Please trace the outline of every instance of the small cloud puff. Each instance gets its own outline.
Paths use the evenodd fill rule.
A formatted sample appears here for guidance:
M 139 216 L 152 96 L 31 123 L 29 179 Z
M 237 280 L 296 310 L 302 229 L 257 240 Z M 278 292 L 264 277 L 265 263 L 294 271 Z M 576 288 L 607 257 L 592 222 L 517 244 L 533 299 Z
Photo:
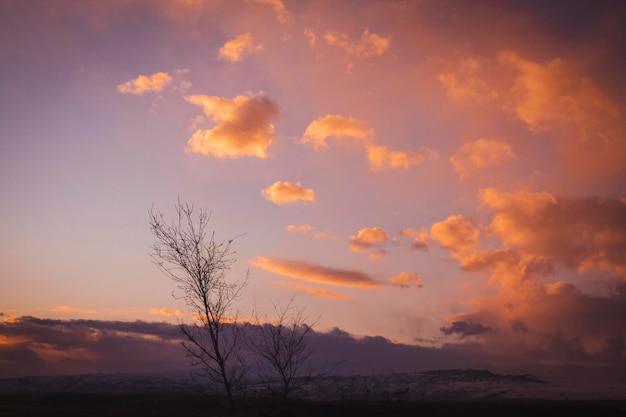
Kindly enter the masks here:
M 501 141 L 485 139 L 480 139 L 473 142 L 466 143 L 462 145 L 458 152 L 449 159 L 455 171 L 458 173 L 461 180 L 467 179 L 469 175 L 479 170 L 489 166 L 496 166 L 507 160 L 514 158 L 515 156 L 509 145 Z
M 147 93 L 157 93 L 162 91 L 168 84 L 172 82 L 172 78 L 167 72 L 158 72 L 148 76 L 140 75 L 134 79 L 118 85 L 117 90 L 121 93 L 126 94 L 141 95 Z
M 413 239 L 411 245 L 411 249 L 420 250 L 427 250 L 428 234 L 427 229 L 423 228 L 419 230 L 414 230 L 409 228 L 401 231 L 399 236 L 406 237 L 410 237 Z
M 299 183 L 295 183 L 280 181 L 278 181 L 261 191 L 262 195 L 268 200 L 276 204 L 286 204 L 295 203 L 300 201 L 311 202 L 315 202 L 316 200 L 313 189 L 306 189 Z
M 365 228 L 360 230 L 356 236 L 350 236 L 349 243 L 350 249 L 355 252 L 360 252 L 373 249 L 378 245 L 386 243 L 388 239 L 388 234 L 384 229 L 377 227 Z
M 219 158 L 238 158 L 244 156 L 255 156 L 259 158 L 267 158 L 267 148 L 274 142 L 274 127 L 271 121 L 277 118 L 279 113 L 278 105 L 261 93 L 256 95 L 237 96 L 233 99 L 201 95 L 186 96 L 185 100 L 191 104 L 201 107 L 207 117 L 213 120 L 218 125 L 211 129 L 202 129 L 196 130 L 188 141 L 186 152 L 197 153 L 204 155 L 212 155 Z
M 233 39 L 227 42 L 219 49 L 218 56 L 219 59 L 225 59 L 234 62 L 240 61 L 245 53 L 251 53 L 263 50 L 263 45 L 254 43 L 251 33 L 248 32 L 240 35 Z
M 398 287 L 402 289 L 407 289 L 413 286 L 416 288 L 421 288 L 423 285 L 423 281 L 420 276 L 416 273 L 408 273 L 402 272 L 399 274 L 389 278 L 388 281 L 394 286 Z
M 367 147 L 367 155 L 370 165 L 370 169 L 373 171 L 378 171 L 394 169 L 407 169 L 411 166 L 422 162 L 427 159 L 437 159 L 439 155 L 434 151 L 427 148 L 422 148 L 417 151 L 391 151 L 387 146 L 377 146 L 371 145 Z
M 451 250 L 454 254 L 463 253 L 480 245 L 479 236 L 480 232 L 472 226 L 471 222 L 461 215 L 452 215 L 441 222 L 435 223 L 431 226 L 430 237 L 431 239 L 440 243 L 442 247 Z
M 326 141 L 329 137 L 342 138 L 351 138 L 361 140 L 366 140 L 373 136 L 374 130 L 364 122 L 352 117 L 346 117 L 338 115 L 326 115 L 315 120 L 309 124 L 305 131 L 299 143 L 312 143 L 315 149 L 322 147 L 328 147 Z

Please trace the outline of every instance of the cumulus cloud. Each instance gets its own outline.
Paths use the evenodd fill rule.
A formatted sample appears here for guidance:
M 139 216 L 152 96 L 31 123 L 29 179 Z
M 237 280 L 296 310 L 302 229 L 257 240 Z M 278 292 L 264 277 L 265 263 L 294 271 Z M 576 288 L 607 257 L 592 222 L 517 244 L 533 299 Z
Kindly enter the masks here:
M 145 75 L 140 75 L 134 79 L 118 85 L 117 90 L 121 93 L 126 94 L 141 95 L 147 93 L 156 93 L 161 92 L 164 88 L 166 86 L 172 82 L 172 78 L 167 72 L 158 72 L 147 76 Z
M 448 249 L 457 254 L 469 251 L 480 245 L 479 238 L 480 233 L 478 229 L 474 228 L 470 221 L 461 215 L 452 215 L 443 221 L 433 224 L 430 231 L 430 239 L 440 243 L 442 247 Z
M 338 115 L 326 115 L 315 120 L 308 125 L 299 143 L 311 143 L 315 149 L 328 146 L 326 140 L 331 137 L 336 138 L 350 138 L 364 141 L 372 137 L 374 132 L 366 123 L 352 117 L 346 117 Z
M 407 289 L 411 287 L 420 288 L 423 286 L 423 281 L 418 273 L 413 272 L 411 273 L 401 272 L 400 274 L 393 276 L 388 279 L 391 285 L 398 287 L 402 289 Z
M 473 142 L 463 144 L 456 154 L 450 157 L 450 162 L 457 173 L 462 181 L 470 175 L 486 167 L 500 165 L 505 161 L 515 157 L 509 145 L 501 141 L 485 139 L 480 139 Z
M 278 117 L 279 112 L 278 105 L 261 93 L 256 95 L 237 96 L 233 99 L 201 95 L 185 96 L 186 101 L 202 108 L 205 115 L 217 124 L 214 128 L 196 130 L 188 141 L 187 152 L 198 153 L 204 155 L 212 155 L 219 158 L 238 158 L 244 156 L 255 156 L 259 158 L 267 158 L 267 148 L 274 142 L 274 127 L 271 122 Z
M 261 191 L 262 195 L 268 200 L 276 204 L 286 204 L 295 203 L 300 201 L 309 202 L 315 202 L 316 200 L 313 189 L 306 189 L 299 183 L 294 183 L 281 181 L 277 181 L 265 189 Z
M 298 284 L 293 282 L 275 282 L 274 285 L 286 287 L 293 291 L 304 292 L 310 295 L 318 297 L 341 301 L 350 300 L 353 298 L 346 294 L 335 292 L 324 288 L 307 285 Z
M 251 33 L 248 32 L 240 35 L 233 39 L 227 42 L 219 49 L 218 56 L 219 59 L 225 59 L 234 62 L 238 62 L 243 58 L 244 54 L 256 52 L 263 50 L 263 45 L 254 43 Z
M 457 314 L 450 318 L 452 326 L 441 328 L 445 334 L 475 335 L 497 352 L 562 361 L 624 363 L 625 351 L 614 341 L 622 340 L 626 331 L 626 323 L 621 319 L 626 313 L 626 263 L 621 255 L 626 252 L 626 204 L 622 198 L 564 198 L 545 192 L 518 191 L 510 194 L 487 188 L 479 193 L 482 206 L 494 212 L 486 232 L 501 242 L 504 247 L 479 249 L 477 243 L 467 244 L 451 242 L 447 245 L 453 251 L 460 247 L 465 249 L 453 253 L 463 268 L 472 271 L 490 272 L 489 282 L 498 290 L 490 296 L 465 300 L 472 307 L 470 311 Z M 576 276 L 577 284 L 567 280 L 573 276 L 567 270 L 586 273 Z M 597 291 L 588 293 L 590 287 L 585 285 L 590 276 Z M 469 323 L 497 330 L 481 332 L 481 328 Z M 460 234 L 472 237 L 471 232 Z
M 474 323 L 470 321 L 455 321 L 448 327 L 441 327 L 441 332 L 447 335 L 458 334 L 462 338 L 470 336 L 480 335 L 489 332 L 493 330 L 491 327 L 485 326 L 479 323 Z
M 428 235 L 428 231 L 425 227 L 419 230 L 416 230 L 408 228 L 401 231 L 400 236 L 404 237 L 408 237 L 412 238 L 411 248 L 417 250 L 427 250 Z
M 254 3 L 267 5 L 271 6 L 275 14 L 278 21 L 284 23 L 289 20 L 290 14 L 287 10 L 282 0 L 245 0 L 249 3 Z
M 597 135 L 606 135 L 602 121 L 619 117 L 619 111 L 615 103 L 595 85 L 591 79 L 578 74 L 564 61 L 557 58 L 543 64 L 534 62 L 523 58 L 516 53 L 511 51 L 500 54 L 500 61 L 518 70 L 520 74 L 517 78 L 513 90 L 513 97 L 512 109 L 517 117 L 534 130 L 549 129 L 559 126 L 578 126 L 584 136 Z
M 374 279 L 365 273 L 360 271 L 334 268 L 300 261 L 285 259 L 280 257 L 270 258 L 260 256 L 251 261 L 252 265 L 268 271 L 274 273 L 291 278 L 335 286 L 342 286 L 364 288 L 374 288 L 381 287 L 383 283 Z
M 377 227 L 367 228 L 360 229 L 356 236 L 350 236 L 349 241 L 349 246 L 352 251 L 356 252 L 360 252 L 374 249 L 378 249 L 378 245 L 386 243 L 388 239 L 388 234 L 384 229 Z
M 626 260 L 623 255 L 626 251 L 626 204 L 623 199 L 590 197 L 586 198 L 568 198 L 558 197 L 546 192 L 537 193 L 526 191 L 520 191 L 513 193 L 503 193 L 491 188 L 480 191 L 482 205 L 496 211 L 488 229 L 505 244 L 515 247 L 524 254 L 544 257 L 584 272 L 593 269 L 608 271 L 626 281 Z
M 374 171 L 378 171 L 394 169 L 408 169 L 411 165 L 415 165 L 420 163 L 427 159 L 438 159 L 438 153 L 428 148 L 422 148 L 417 151 L 392 151 L 386 146 L 381 146 L 367 145 L 367 155 L 370 165 L 370 169 Z

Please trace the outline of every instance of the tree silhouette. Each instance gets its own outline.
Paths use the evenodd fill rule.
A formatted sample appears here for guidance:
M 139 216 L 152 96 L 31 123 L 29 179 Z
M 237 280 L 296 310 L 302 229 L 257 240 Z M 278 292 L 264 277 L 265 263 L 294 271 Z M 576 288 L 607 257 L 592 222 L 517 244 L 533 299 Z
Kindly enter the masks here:
M 194 318 L 194 324 L 180 323 L 180 329 L 185 337 L 183 344 L 187 354 L 194 365 L 201 366 L 211 381 L 222 385 L 228 398 L 229 406 L 233 412 L 236 408 L 234 395 L 236 388 L 241 388 L 246 369 L 242 354 L 243 340 L 242 328 L 238 323 L 238 313 L 235 304 L 247 282 L 248 272 L 242 281 L 229 282 L 225 277 L 236 259 L 231 248 L 232 240 L 216 242 L 213 232 L 208 238 L 205 230 L 211 215 L 205 210 L 200 210 L 196 221 L 193 215 L 194 209 L 192 205 L 179 201 L 176 206 L 177 216 L 169 223 L 165 221 L 162 213 L 149 210 L 149 224 L 156 241 L 151 247 L 154 262 L 164 274 L 177 283 L 182 293 L 182 297 Z
M 293 297 L 285 307 L 278 304 L 273 305 L 277 317 L 269 322 L 265 316 L 260 316 L 256 311 L 253 315 L 253 322 L 256 326 L 256 330 L 249 340 L 249 347 L 259 358 L 260 375 L 269 391 L 278 397 L 281 403 L 286 403 L 289 395 L 295 391 L 301 389 L 316 377 L 309 360 L 315 350 L 308 345 L 307 335 L 312 331 L 312 327 L 317 321 L 310 325 L 306 324 L 307 317 L 302 310 L 296 308 L 293 304 Z

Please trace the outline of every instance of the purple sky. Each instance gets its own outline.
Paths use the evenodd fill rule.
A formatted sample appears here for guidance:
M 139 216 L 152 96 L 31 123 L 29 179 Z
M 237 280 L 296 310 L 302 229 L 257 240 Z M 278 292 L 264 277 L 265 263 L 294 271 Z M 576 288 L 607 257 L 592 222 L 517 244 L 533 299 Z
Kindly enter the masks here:
M 171 296 L 175 287 L 151 262 L 147 211 L 152 207 L 171 218 L 177 198 L 212 211 L 210 227 L 220 240 L 242 235 L 234 244 L 238 259 L 230 275 L 241 278 L 249 267 L 251 279 L 239 306 L 244 317 L 256 307 L 269 314 L 273 303 L 286 303 L 291 297 L 313 317 L 320 315 L 319 334 L 338 328 L 357 338 L 380 336 L 397 343 L 460 358 L 459 363 L 488 363 L 497 368 L 543 365 L 610 367 L 626 366 L 626 177 L 625 70 L 626 6 L 620 1 L 315 1 L 245 0 L 0 1 L 0 246 L 0 361 L 11 374 L 29 374 L 23 354 L 46 362 L 31 372 L 75 371 L 59 353 L 81 348 L 96 370 L 119 369 L 71 337 L 57 346 L 48 331 L 81 319 L 85 337 L 111 322 L 164 326 L 190 317 L 179 300 Z M 29 316 L 51 321 L 28 333 Z

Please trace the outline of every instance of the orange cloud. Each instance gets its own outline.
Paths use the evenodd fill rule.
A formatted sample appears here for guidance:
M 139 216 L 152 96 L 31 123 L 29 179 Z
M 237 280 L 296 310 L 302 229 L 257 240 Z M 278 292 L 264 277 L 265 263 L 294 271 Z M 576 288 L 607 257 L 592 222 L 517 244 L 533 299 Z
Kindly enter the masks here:
M 240 61 L 245 53 L 251 53 L 263 50 L 263 44 L 254 44 L 251 33 L 248 32 L 240 35 L 233 39 L 227 42 L 219 49 L 218 56 L 219 59 L 225 59 L 234 62 Z
M 458 173 L 461 180 L 465 179 L 471 174 L 486 167 L 498 165 L 505 161 L 515 157 L 509 145 L 501 141 L 484 139 L 480 139 L 473 142 L 466 143 L 458 150 L 457 154 L 450 157 L 450 162 L 453 166 L 454 170 Z
M 294 183 L 278 181 L 260 192 L 268 200 L 276 204 L 288 204 L 302 201 L 315 202 L 316 200 L 313 189 L 306 189 L 299 183 Z
M 350 249 L 355 252 L 359 252 L 372 249 L 375 245 L 386 243 L 388 239 L 387 233 L 384 229 L 377 227 L 365 228 L 360 230 L 356 236 L 350 236 L 349 243 Z
M 351 42 L 348 35 L 344 33 L 329 31 L 324 36 L 324 40 L 330 45 L 343 49 L 347 55 L 357 58 L 377 56 L 381 56 L 388 50 L 391 41 L 391 37 L 382 37 L 374 33 L 370 33 L 368 29 L 365 29 L 358 42 Z
M 285 229 L 290 232 L 297 232 L 301 233 L 306 234 L 310 231 L 316 229 L 312 226 L 307 224 L 302 224 L 304 225 L 286 225 Z
M 194 95 L 185 97 L 186 101 L 202 108 L 206 116 L 213 120 L 218 125 L 211 129 L 198 129 L 188 141 L 186 152 L 199 153 L 203 155 L 212 155 L 219 158 L 238 158 L 244 156 L 254 156 L 261 158 L 267 158 L 267 149 L 274 140 L 274 127 L 271 121 L 277 118 L 279 112 L 278 105 L 261 93 L 257 95 L 237 96 L 233 100 L 214 96 Z
M 164 308 L 160 309 L 152 308 L 150 310 L 150 314 L 155 315 L 161 315 L 167 317 L 173 317 L 171 316 L 180 317 L 184 317 L 185 313 L 179 310 L 172 310 Z
M 278 257 L 274 258 L 259 257 L 250 262 L 252 265 L 276 274 L 292 278 L 318 283 L 336 286 L 342 286 L 364 288 L 375 288 L 380 287 L 384 284 L 375 280 L 367 274 L 359 271 L 333 268 L 315 264 L 299 261 L 290 260 Z
M 472 226 L 471 222 L 461 215 L 451 215 L 444 221 L 436 223 L 431 226 L 430 239 L 439 242 L 441 246 L 457 254 L 468 251 L 480 245 L 479 236 L 480 232 Z
M 278 21 L 284 23 L 290 19 L 290 15 L 286 8 L 285 9 L 284 3 L 280 0 L 245 0 L 249 3 L 255 3 L 267 5 L 273 6 L 272 7 Z
M 427 250 L 428 234 L 427 229 L 423 228 L 419 230 L 415 230 L 408 228 L 410 229 L 405 229 L 400 232 L 400 236 L 405 237 L 411 237 L 413 240 L 411 244 L 411 249 L 422 250 Z
M 305 28 L 304 32 L 303 33 L 307 40 L 308 45 L 312 48 L 316 47 L 317 39 L 316 35 L 311 29 Z
M 370 165 L 370 170 L 377 171 L 402 168 L 400 169 L 407 169 L 411 166 L 422 162 L 427 159 L 438 159 L 438 153 L 427 148 L 422 148 L 417 151 L 391 151 L 387 146 L 379 146 L 369 145 L 367 148 L 367 155 Z
M 480 191 L 481 204 L 496 211 L 488 230 L 508 245 L 515 247 L 523 254 L 542 256 L 583 271 L 594 269 L 604 270 L 621 277 L 626 282 L 626 259 L 623 255 L 626 250 L 626 202 L 618 198 L 558 198 L 547 192 L 537 193 L 522 191 L 514 193 L 501 193 L 491 188 Z
M 327 115 L 317 119 L 308 125 L 299 143 L 312 143 L 315 149 L 328 146 L 326 141 L 329 137 L 340 138 L 351 138 L 361 140 L 366 140 L 373 136 L 374 130 L 363 122 L 352 117 L 347 117 L 336 115 Z
M 310 286 L 298 284 L 291 282 L 275 282 L 272 284 L 280 286 L 286 287 L 294 291 L 303 291 L 310 295 L 334 300 L 338 300 L 343 301 L 352 299 L 352 297 L 348 295 L 331 291 L 324 288 Z
M 488 85 L 479 75 L 480 69 L 489 62 L 481 58 L 472 57 L 462 60 L 459 66 L 455 71 L 440 73 L 437 78 L 445 88 L 448 96 L 451 100 L 470 106 L 480 104 L 489 100 L 494 99 L 498 96 L 497 92 Z
M 402 272 L 399 274 L 391 277 L 387 280 L 392 284 L 390 285 L 396 286 L 402 289 L 407 289 L 413 286 L 417 288 L 421 288 L 423 286 L 423 282 L 419 274 L 415 273 L 408 273 Z
M 585 137 L 596 136 L 608 136 L 603 121 L 620 117 L 618 109 L 608 96 L 599 90 L 589 78 L 579 75 L 561 59 L 555 59 L 543 64 L 524 59 L 514 52 L 505 52 L 499 55 L 501 62 L 518 70 L 521 74 L 517 77 L 513 91 L 513 100 L 512 109 L 517 117 L 528 125 L 532 130 L 547 129 L 566 125 L 575 126 L 581 129 L 580 133 Z
M 165 86 L 172 82 L 172 77 L 165 72 L 158 72 L 148 76 L 140 75 L 134 79 L 118 85 L 117 89 L 120 93 L 127 94 L 140 95 L 151 92 L 161 92 Z
M 315 227 L 307 224 L 301 225 L 288 225 L 284 228 L 289 232 L 296 232 L 306 234 L 315 230 Z M 337 237 L 330 234 L 326 232 L 322 231 L 323 232 L 317 232 L 312 234 L 312 237 L 317 240 L 329 238 L 330 239 L 337 239 Z
M 59 313 L 85 314 L 96 314 L 97 312 L 96 310 L 90 309 L 85 309 L 73 307 L 65 305 L 64 305 L 53 307 L 51 311 Z

